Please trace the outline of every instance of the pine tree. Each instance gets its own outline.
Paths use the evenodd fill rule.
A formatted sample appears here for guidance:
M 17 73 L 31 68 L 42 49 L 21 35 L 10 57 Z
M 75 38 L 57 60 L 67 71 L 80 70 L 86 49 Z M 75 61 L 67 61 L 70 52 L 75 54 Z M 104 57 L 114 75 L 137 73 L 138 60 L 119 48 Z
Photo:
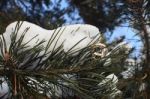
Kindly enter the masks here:
M 149 60 L 150 56 L 149 37 L 149 19 L 150 11 L 149 13 L 150 5 L 149 7 L 150 1 L 148 0 L 127 0 L 128 10 L 129 15 L 129 19 L 131 27 L 135 29 L 137 33 L 141 38 L 141 42 L 143 43 L 143 48 L 141 48 L 141 56 L 137 57 L 134 58 L 135 61 L 133 66 L 131 67 L 134 67 L 134 71 L 132 71 L 133 76 L 131 78 L 127 79 L 128 84 L 126 92 L 129 93 L 133 93 L 129 96 L 135 99 L 148 99 L 150 98 L 149 93 L 150 93 L 149 86 L 149 68 L 150 64 Z M 140 60 L 140 62 L 137 61 Z
M 59 34 L 59 31 L 53 34 L 53 35 L 49 40 L 46 47 L 42 47 L 45 41 L 41 40 L 36 45 L 32 46 L 27 46 L 32 40 L 36 39 L 36 36 L 27 42 L 23 43 L 26 33 L 30 28 L 26 28 L 18 39 L 18 32 L 23 23 L 18 22 L 14 32 L 10 34 L 11 40 L 10 46 L 7 45 L 7 38 L 4 37 L 4 34 L 1 35 L 0 42 L 0 65 L 1 85 L 8 85 L 8 92 L 0 97 L 4 99 L 7 97 L 14 99 L 18 98 L 24 99 L 27 97 L 37 99 L 41 99 L 41 97 L 55 98 L 74 98 L 76 97 L 86 99 L 105 98 L 112 97 L 113 92 L 115 94 L 117 88 L 114 85 L 113 78 L 107 78 L 108 75 L 117 71 L 119 71 L 115 69 L 118 68 L 123 69 L 121 63 L 127 58 L 131 48 L 127 44 L 123 42 L 113 42 L 113 44 L 107 44 L 104 39 L 104 37 L 101 37 L 101 40 L 96 40 L 95 43 L 88 45 L 84 48 L 77 51 L 72 51 L 70 50 L 66 52 L 62 49 L 62 44 L 58 47 L 50 52 L 48 50 L 55 39 L 56 41 L 56 46 L 58 38 L 55 36 Z M 81 40 L 70 49 L 72 49 L 78 45 L 83 40 Z M 105 79 L 109 80 L 103 84 L 99 84 L 106 80 Z M 29 68 L 34 66 L 34 68 L 32 69 Z M 119 56 L 120 60 L 117 60 Z

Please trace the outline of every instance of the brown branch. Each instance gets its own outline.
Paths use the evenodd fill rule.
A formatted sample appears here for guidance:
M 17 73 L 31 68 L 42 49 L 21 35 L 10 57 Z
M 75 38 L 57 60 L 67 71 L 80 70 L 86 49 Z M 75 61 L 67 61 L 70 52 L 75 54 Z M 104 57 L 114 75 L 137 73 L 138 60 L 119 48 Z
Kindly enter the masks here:
M 148 32 L 146 27 L 143 23 L 142 26 L 144 37 L 145 42 L 144 46 L 145 44 L 146 56 L 146 64 L 147 66 L 146 67 L 150 68 L 150 64 L 149 61 L 150 57 L 149 54 L 150 56 L 149 49 L 150 49 L 149 42 Z

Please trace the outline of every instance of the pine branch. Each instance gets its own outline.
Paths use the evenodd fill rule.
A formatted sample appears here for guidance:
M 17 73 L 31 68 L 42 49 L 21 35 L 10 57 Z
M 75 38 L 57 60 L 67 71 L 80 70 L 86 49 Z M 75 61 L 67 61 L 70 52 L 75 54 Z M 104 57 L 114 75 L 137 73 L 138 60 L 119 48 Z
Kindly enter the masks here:
M 105 86 L 100 86 L 98 85 L 106 76 L 100 73 L 105 72 L 113 72 L 108 68 L 111 66 L 105 67 L 104 65 L 109 58 L 113 59 L 121 53 L 122 53 L 121 59 L 127 56 L 125 49 L 116 47 L 116 49 L 109 51 L 113 53 L 106 55 L 102 57 L 98 57 L 97 59 L 93 58 L 94 50 L 92 45 L 98 42 L 97 37 L 86 46 L 85 48 L 77 50 L 71 50 L 74 48 L 84 40 L 85 38 L 82 39 L 73 46 L 66 53 L 63 49 L 63 43 L 56 47 L 59 40 L 64 31 L 60 29 L 55 31 L 49 40 L 50 41 L 40 40 L 42 41 L 37 40 L 34 46 L 29 46 L 29 43 L 38 38 L 38 34 L 25 43 L 24 41 L 26 34 L 30 28 L 25 29 L 21 35 L 18 33 L 23 23 L 18 22 L 16 26 L 15 30 L 11 35 L 11 42 L 9 47 L 6 39 L 4 36 L 1 36 L 0 41 L 0 75 L 5 78 L 5 80 L 9 86 L 10 92 L 11 93 L 10 97 L 17 98 L 23 98 L 31 96 L 35 97 L 41 95 L 45 96 L 49 95 L 51 97 L 58 97 L 57 90 L 61 90 L 67 93 L 73 94 L 83 98 L 90 99 L 95 99 L 96 97 L 100 97 L 105 94 L 109 94 L 114 91 L 113 88 Z M 104 92 L 100 88 L 109 89 Z M 47 42 L 47 46 L 43 46 L 45 42 Z M 119 62 L 116 60 L 115 65 Z M 52 50 L 48 50 L 52 47 Z M 100 47 L 99 50 L 103 50 Z M 94 95 L 93 92 L 97 92 Z M 111 85 L 110 80 L 109 84 Z M 109 63 L 112 65 L 114 64 Z

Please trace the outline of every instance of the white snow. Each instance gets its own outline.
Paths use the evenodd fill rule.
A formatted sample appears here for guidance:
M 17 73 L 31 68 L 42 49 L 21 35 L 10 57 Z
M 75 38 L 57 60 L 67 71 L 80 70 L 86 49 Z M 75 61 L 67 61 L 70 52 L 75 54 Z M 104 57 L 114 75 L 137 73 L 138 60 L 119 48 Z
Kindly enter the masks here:
M 111 99 L 113 99 L 117 96 L 122 94 L 122 93 L 119 89 L 118 90 L 116 85 L 118 82 L 118 77 L 114 74 L 113 73 L 111 74 L 107 76 L 106 76 L 104 80 L 101 80 L 103 81 L 99 83 L 98 86 L 105 85 L 106 84 L 110 89 L 113 89 L 113 93 L 111 93 L 109 94 L 110 98 Z M 110 84 L 107 85 L 107 83 L 111 83 L 109 82 L 113 82 L 109 85 Z
M 103 81 L 98 84 L 99 85 L 105 84 L 106 83 L 110 81 L 111 80 L 114 84 L 118 83 L 118 79 L 116 75 L 115 74 L 111 74 L 107 76 L 106 77 Z
M 126 49 L 126 53 L 130 53 L 129 52 L 133 47 L 128 43 L 124 41 L 122 42 L 121 42 L 114 47 L 110 52 L 105 55 L 108 56 L 111 54 L 118 54 L 120 50 L 118 49 Z
M 113 83 L 116 83 L 114 84 L 118 83 L 118 78 L 115 74 L 111 74 L 107 76 L 106 79 L 111 79 Z
M 52 42 L 49 47 L 47 51 L 47 53 L 50 53 L 47 56 L 54 50 L 63 45 L 63 48 L 64 52 L 68 52 L 74 53 L 71 55 L 77 55 L 79 50 L 83 49 L 84 48 L 88 46 L 86 45 L 90 45 L 97 41 L 98 42 L 99 37 L 100 39 L 100 33 L 98 28 L 94 26 L 86 24 L 78 24 L 63 26 L 53 30 L 48 30 L 41 27 L 35 24 L 25 21 L 20 21 L 19 23 L 20 27 L 18 31 L 16 32 L 16 26 L 18 26 L 18 22 L 17 21 L 8 25 L 5 32 L 3 33 L 6 43 L 7 47 L 7 51 L 8 50 L 12 41 L 11 40 L 11 36 L 13 32 L 15 32 L 17 33 L 16 41 L 18 41 L 26 29 L 29 28 L 26 32 L 23 40 L 22 43 L 23 44 L 27 43 L 26 46 L 30 46 L 27 48 L 32 48 L 41 41 L 43 40 L 46 41 L 42 44 L 42 48 L 46 48 L 46 47 L 50 39 L 51 41 L 49 42 Z M 33 69 L 37 65 L 38 61 L 35 61 L 32 66 L 27 69 Z M 41 51 L 39 55 L 42 55 L 44 52 L 45 51 Z M 26 58 L 27 60 L 24 60 L 23 64 L 29 59 L 27 58 Z M 45 56 L 45 58 L 43 60 L 47 58 Z M 20 66 L 22 66 L 21 63 Z M 1 55 L 1 51 L 0 53 Z
M 1 80 L 0 87 L 0 99 L 6 99 L 8 98 L 9 87 L 6 81 L 3 77 L 0 77 L 0 82 Z M 3 97 L 4 98 L 2 98 L 2 97 Z
M 145 90 L 148 85 L 147 84 L 143 82 L 143 83 L 140 84 L 139 88 L 139 92 L 145 91 Z
M 23 22 L 18 32 L 17 36 L 17 40 L 18 40 L 24 31 L 25 29 L 29 27 L 29 30 L 27 32 L 23 41 L 23 43 L 25 43 L 32 39 L 34 36 L 38 35 L 37 37 L 27 44 L 31 47 L 35 46 L 34 45 L 42 40 L 43 40 L 47 41 L 43 44 L 44 48 L 51 37 L 55 38 L 54 37 L 56 36 L 55 40 L 53 41 L 52 45 L 49 49 L 50 52 L 53 48 L 55 44 L 56 44 L 56 45 L 55 49 L 61 45 L 63 42 L 63 48 L 65 52 L 66 52 L 77 43 L 82 39 L 85 39 L 82 41 L 73 49 L 71 50 L 79 50 L 85 47 L 93 40 L 95 41 L 95 40 L 99 38 L 100 34 L 99 29 L 94 26 L 86 24 L 77 24 L 65 26 L 63 26 L 53 30 L 47 30 L 39 26 L 32 23 L 30 23 L 26 21 L 20 21 Z M 8 25 L 4 34 L 4 39 L 5 37 L 7 45 L 9 48 L 10 42 L 11 44 L 10 36 L 15 29 L 17 22 L 14 22 L 9 25 Z M 60 38 L 58 37 L 60 36 Z M 59 41 L 58 39 L 59 38 Z M 57 44 L 56 43 L 57 41 Z

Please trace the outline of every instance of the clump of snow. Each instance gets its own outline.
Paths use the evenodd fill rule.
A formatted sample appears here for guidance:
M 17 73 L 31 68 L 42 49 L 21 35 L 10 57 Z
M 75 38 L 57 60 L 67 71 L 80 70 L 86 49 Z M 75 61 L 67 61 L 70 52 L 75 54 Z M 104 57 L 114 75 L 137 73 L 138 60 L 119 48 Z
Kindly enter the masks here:
M 101 83 L 100 81 L 99 85 L 100 85 L 104 84 L 110 81 L 111 79 L 111 82 L 115 83 L 114 84 L 118 83 L 118 79 L 116 75 L 115 74 L 111 74 L 107 76 L 106 77 Z
M 6 81 L 3 77 L 0 77 L 0 82 L 1 80 L 0 87 L 0 99 L 8 99 L 9 91 L 9 87 Z
M 76 55 L 78 54 L 77 50 L 78 51 L 96 42 L 98 42 L 98 38 L 100 37 L 100 33 L 98 28 L 94 26 L 86 24 L 77 24 L 65 26 L 59 27 L 56 29 L 52 30 L 48 30 L 41 27 L 32 23 L 25 21 L 20 21 L 19 23 L 16 21 L 7 26 L 6 30 L 3 34 L 4 37 L 6 42 L 7 47 L 7 51 L 8 50 L 12 41 L 11 40 L 12 33 L 16 32 L 17 33 L 16 40 L 17 42 L 25 32 L 25 35 L 23 39 L 22 44 L 27 44 L 25 45 L 29 47 L 27 48 L 32 48 L 36 45 L 40 43 L 41 41 L 45 41 L 40 46 L 44 49 L 46 48 L 48 44 L 50 44 L 47 51 L 47 56 L 43 58 L 43 60 L 47 58 L 52 51 L 57 49 L 58 48 L 62 45 L 63 47 L 61 48 L 65 51 L 63 52 L 69 52 L 67 51 L 74 53 L 71 55 Z M 28 69 L 36 68 L 35 67 L 38 62 L 39 61 L 35 61 L 33 64 L 33 66 Z M 19 67 L 20 67 L 30 58 L 26 58 L 26 60 L 23 60 L 25 61 L 21 63 Z M 41 51 L 39 55 L 43 55 L 43 54 L 45 50 Z M 21 28 L 17 28 L 18 25 Z M 26 32 L 25 30 L 28 28 L 28 29 Z M 18 31 L 15 30 L 19 29 L 18 30 Z M 51 42 L 53 43 L 49 43 L 50 42 Z
M 45 48 L 50 38 L 54 38 L 54 40 L 49 49 L 50 52 L 54 47 L 56 43 L 56 45 L 55 49 L 58 48 L 63 42 L 63 48 L 66 53 L 71 48 L 77 43 L 80 41 L 81 41 L 76 47 L 71 50 L 79 50 L 86 47 L 89 43 L 93 41 L 94 42 L 98 37 L 99 39 L 100 34 L 99 29 L 94 26 L 85 24 L 77 24 L 65 26 L 63 26 L 53 30 L 47 30 L 39 26 L 32 23 L 30 23 L 26 21 L 22 21 L 19 23 L 23 22 L 17 34 L 17 41 L 20 38 L 26 28 L 28 28 L 30 29 L 26 32 L 25 37 L 22 43 L 25 43 L 32 39 L 33 37 L 38 36 L 32 40 L 32 41 L 28 43 L 28 46 L 32 47 L 36 44 L 43 40 L 46 42 L 42 44 Z M 8 25 L 4 34 L 4 38 L 6 39 L 6 43 L 8 48 L 11 42 L 10 36 L 15 30 L 16 24 L 19 22 L 14 22 L 9 25 Z
M 147 84 L 143 82 L 144 83 L 141 83 L 139 88 L 139 92 L 145 91 L 147 86 L 149 86 Z
M 132 48 L 132 46 L 128 43 L 124 41 L 122 42 L 121 42 L 118 44 L 108 53 L 105 55 L 107 56 L 111 54 L 115 54 L 120 53 L 118 52 L 122 49 L 125 49 L 127 54 L 128 52 L 129 54 L 129 52 Z
M 110 96 L 110 99 L 115 99 L 115 97 L 122 94 L 122 93 L 118 88 L 117 90 L 117 86 L 116 86 L 118 82 L 118 78 L 115 74 L 111 74 L 107 76 L 106 76 L 104 80 L 101 80 L 103 81 L 99 83 L 98 86 L 104 85 L 108 85 L 106 86 L 108 87 L 112 90 L 113 90 L 112 94 L 111 92 L 109 96 Z M 110 83 L 111 82 L 110 86 L 108 83 Z
M 141 64 L 141 60 L 136 60 L 133 58 L 128 58 L 127 60 L 126 58 L 125 65 L 124 67 L 128 70 L 126 70 L 121 73 L 124 79 L 126 79 L 131 78 L 134 74 L 136 70 L 141 71 L 142 69 Z M 136 66 L 136 67 L 135 68 L 135 66 Z

